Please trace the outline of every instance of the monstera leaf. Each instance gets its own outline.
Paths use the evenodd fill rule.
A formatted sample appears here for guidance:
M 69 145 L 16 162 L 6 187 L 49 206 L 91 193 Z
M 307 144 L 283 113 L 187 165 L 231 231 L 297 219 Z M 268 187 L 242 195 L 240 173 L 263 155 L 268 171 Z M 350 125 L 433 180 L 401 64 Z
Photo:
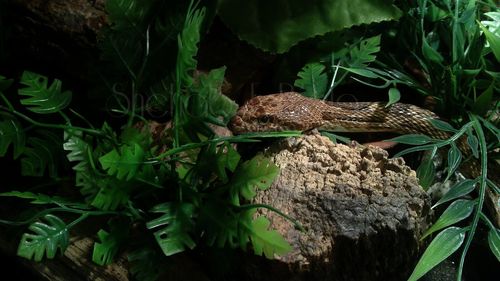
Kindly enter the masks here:
M 45 255 L 50 259 L 54 258 L 59 248 L 63 253 L 69 244 L 69 232 L 66 224 L 61 219 L 54 215 L 48 214 L 44 218 L 48 223 L 36 222 L 29 226 L 29 230 L 34 233 L 25 233 L 22 238 L 19 244 L 17 254 L 22 257 L 29 259 L 33 259 L 36 261 L 41 261 Z
M 49 87 L 48 82 L 48 78 L 44 76 L 31 72 L 25 71 L 21 78 L 21 83 L 27 87 L 19 89 L 18 94 L 24 96 L 28 96 L 28 98 L 21 99 L 21 104 L 27 106 L 27 109 L 33 112 L 43 114 L 55 113 L 65 108 L 70 102 L 73 94 L 69 91 L 63 91 L 62 93 L 61 86 L 62 84 L 60 80 L 55 79 Z

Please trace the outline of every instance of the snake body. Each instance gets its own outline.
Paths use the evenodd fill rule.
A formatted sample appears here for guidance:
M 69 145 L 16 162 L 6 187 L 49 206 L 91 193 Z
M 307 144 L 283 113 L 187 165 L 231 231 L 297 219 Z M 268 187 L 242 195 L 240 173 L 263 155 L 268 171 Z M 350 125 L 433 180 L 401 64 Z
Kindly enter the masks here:
M 446 133 L 437 129 L 430 123 L 431 119 L 439 118 L 432 112 L 410 104 L 396 103 L 389 106 L 382 102 L 328 102 L 306 97 L 296 92 L 288 92 L 254 97 L 239 109 L 236 115 L 232 120 L 230 126 L 233 132 L 237 134 L 252 132 L 262 132 L 292 130 L 306 131 L 316 129 L 340 132 L 392 132 L 404 134 L 424 134 L 441 140 L 450 136 Z

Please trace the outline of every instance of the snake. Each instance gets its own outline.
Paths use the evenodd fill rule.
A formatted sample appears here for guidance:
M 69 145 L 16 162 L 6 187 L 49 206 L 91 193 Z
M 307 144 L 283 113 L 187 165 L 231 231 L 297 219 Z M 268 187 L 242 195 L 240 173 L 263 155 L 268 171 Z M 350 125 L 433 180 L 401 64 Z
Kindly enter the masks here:
M 395 103 L 389 105 L 385 102 L 333 102 L 310 98 L 296 92 L 287 92 L 253 97 L 240 107 L 229 123 L 229 128 L 236 134 L 293 130 L 305 132 L 316 129 L 337 132 L 391 132 L 401 134 L 423 134 L 435 139 L 447 139 L 451 137 L 450 133 L 436 128 L 430 120 L 441 118 L 433 112 L 411 104 Z M 481 174 L 481 169 L 477 159 L 470 157 L 472 152 L 468 148 L 466 137 L 460 137 L 457 144 L 463 155 L 471 159 L 462 171 L 466 177 L 475 178 Z M 500 196 L 487 189 L 487 205 L 493 215 L 496 226 L 500 226 Z M 488 174 L 495 176 L 496 172 Z
M 388 106 L 386 102 L 333 102 L 310 98 L 296 92 L 287 92 L 253 97 L 247 103 L 240 107 L 230 123 L 230 129 L 236 134 L 255 132 L 267 132 L 291 130 L 308 131 L 315 129 L 336 132 L 392 132 L 402 134 L 424 134 L 437 139 L 446 139 L 451 135 L 432 126 L 431 119 L 440 119 L 435 113 L 411 104 L 399 103 L 394 103 Z

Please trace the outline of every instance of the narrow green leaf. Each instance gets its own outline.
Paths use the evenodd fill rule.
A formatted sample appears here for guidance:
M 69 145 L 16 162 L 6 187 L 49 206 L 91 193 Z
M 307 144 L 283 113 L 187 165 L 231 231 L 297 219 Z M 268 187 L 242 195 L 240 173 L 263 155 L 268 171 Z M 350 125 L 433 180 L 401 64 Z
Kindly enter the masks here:
M 430 120 L 429 120 L 434 127 L 440 130 L 450 132 L 457 132 L 457 129 L 453 128 L 450 124 L 444 121 L 437 119 L 432 119 Z
M 400 157 L 403 155 L 414 152 L 421 151 L 437 149 L 435 144 L 425 144 L 427 145 L 423 145 L 409 148 L 404 150 L 397 153 L 394 157 Z
M 434 208 L 446 202 L 459 198 L 468 194 L 473 190 L 474 190 L 475 185 L 478 181 L 470 179 L 466 179 L 457 183 L 453 186 L 450 189 L 432 208 Z
M 435 169 L 434 163 L 432 159 L 427 158 L 422 161 L 422 162 L 419 166 L 416 171 L 417 175 L 417 177 L 419 180 L 420 185 L 422 186 L 424 190 L 431 186 L 434 181 L 436 172 Z
M 399 90 L 396 88 L 390 88 L 388 92 L 388 96 L 389 100 L 385 107 L 387 107 L 386 108 L 395 103 L 399 101 L 401 96 Z
M 475 101 L 475 102 L 472 107 L 473 112 L 477 114 L 478 115 L 483 116 L 492 106 L 494 104 L 493 99 L 494 87 L 494 83 L 491 83 L 491 84 L 484 92 L 479 95 Z
M 468 145 L 471 150 L 473 155 L 476 159 L 479 158 L 479 152 L 478 148 L 479 146 L 479 142 L 476 136 L 471 133 L 473 132 L 469 131 L 467 133 L 467 141 Z
M 500 36 L 497 35 L 488 30 L 484 25 L 478 22 L 478 23 L 480 27 L 484 33 L 491 49 L 498 63 L 499 61 L 500 63 Z
M 449 178 L 456 170 L 459 166 L 461 162 L 462 156 L 461 152 L 455 144 L 453 143 L 450 148 L 448 152 L 448 174 L 446 179 L 450 179 Z
M 421 239 L 423 239 L 429 235 L 437 231 L 454 224 L 470 216 L 478 202 L 470 200 L 459 199 L 451 203 L 448 207 L 439 218 L 424 234 Z
M 361 68 L 351 68 L 343 67 L 343 69 L 358 75 L 369 78 L 378 78 L 379 76 L 372 71 L 367 69 Z
M 409 134 L 405 135 L 399 136 L 385 141 L 391 142 L 395 142 L 412 145 L 421 145 L 426 144 L 433 141 L 433 139 L 426 135 L 416 134 Z
M 440 53 L 429 45 L 429 44 L 425 38 L 423 38 L 422 43 L 422 53 L 426 59 L 427 59 L 430 61 L 439 64 L 440 66 L 444 59 Z
M 437 265 L 447 258 L 457 250 L 462 244 L 465 238 L 465 232 L 463 229 L 456 227 L 449 227 L 438 234 L 429 245 L 417 264 L 408 281 L 416 281 Z
M 494 229 L 490 229 L 488 235 L 488 243 L 491 251 L 495 256 L 500 263 L 500 234 L 498 230 Z
M 323 64 L 317 63 L 310 63 L 305 65 L 297 75 L 300 78 L 294 81 L 294 86 L 298 87 L 304 90 L 303 95 L 309 97 L 319 99 L 323 98 L 326 93 L 327 87 L 327 76 L 325 72 L 324 74 L 325 67 Z

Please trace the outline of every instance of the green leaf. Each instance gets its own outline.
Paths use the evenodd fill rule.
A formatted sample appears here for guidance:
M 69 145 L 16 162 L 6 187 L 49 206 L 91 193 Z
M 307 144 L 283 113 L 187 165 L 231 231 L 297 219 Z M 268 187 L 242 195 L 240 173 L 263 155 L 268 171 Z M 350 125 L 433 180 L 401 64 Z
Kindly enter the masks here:
M 371 62 L 376 61 L 376 55 L 380 50 L 380 40 L 382 36 L 378 35 L 373 37 L 365 39 L 356 44 L 349 49 L 349 54 L 350 58 L 346 60 L 346 64 L 350 67 L 355 68 L 362 68 L 367 66 Z
M 489 30 L 483 24 L 479 23 L 478 23 L 480 27 L 484 33 L 486 37 L 486 39 L 489 44 L 489 46 L 493 53 L 498 63 L 499 61 L 500 63 L 500 35 L 494 33 Z
M 108 175 L 112 176 L 116 174 L 116 178 L 120 180 L 126 177 L 126 181 L 132 179 L 136 174 L 141 166 L 143 162 L 144 156 L 144 152 L 140 145 L 136 143 L 129 145 L 122 145 L 119 152 L 115 149 L 100 157 L 99 161 L 103 169 L 107 170 Z
M 392 5 L 393 1 L 379 0 L 322 0 L 311 3 L 307 1 L 265 0 L 246 1 L 240 0 L 223 0 L 219 2 L 218 11 L 219 15 L 228 27 L 242 39 L 261 49 L 272 52 L 283 53 L 302 40 L 358 25 L 397 19 L 401 14 L 399 9 Z M 244 13 L 245 17 L 241 17 Z
M 192 249 L 196 246 L 196 244 L 191 237 L 190 234 L 194 227 L 193 217 L 196 209 L 194 205 L 190 203 L 182 202 L 181 203 L 168 202 L 156 206 L 150 211 L 154 213 L 164 213 L 161 217 L 148 222 L 146 225 L 148 229 L 151 229 L 163 226 L 163 228 L 155 232 L 154 235 L 163 252 L 167 257 L 183 251 L 187 248 Z
M 224 247 L 228 245 L 231 247 L 236 247 L 238 240 L 238 228 L 239 214 L 234 212 L 229 208 L 227 207 L 227 203 L 214 196 L 210 196 L 203 204 L 203 208 L 200 208 L 198 223 L 204 234 L 204 238 L 208 246 Z
M 200 31 L 201 25 L 205 17 L 206 8 L 196 9 L 196 5 L 192 5 L 193 1 L 191 1 L 191 4 L 188 10 L 182 31 L 178 38 L 177 74 L 178 79 L 180 80 L 183 86 L 190 87 L 193 83 L 192 74 L 196 68 L 197 64 L 195 57 L 198 51 L 198 44 L 200 40 Z
M 92 261 L 99 265 L 107 265 L 112 263 L 121 245 L 127 241 L 128 235 L 128 223 L 114 221 L 110 221 L 109 223 L 111 234 L 101 228 L 97 234 L 98 237 L 101 242 L 100 243 L 96 242 L 94 245 L 92 257 Z
M 95 182 L 97 189 L 95 196 L 91 201 L 91 205 L 99 209 L 106 210 L 115 210 L 119 207 L 125 204 L 129 199 L 129 195 L 132 187 L 130 181 L 125 181 L 114 178 L 108 178 L 96 180 Z M 83 189 L 80 191 L 85 194 Z
M 27 259 L 32 259 L 38 262 L 42 260 L 45 254 L 48 259 L 54 258 L 58 249 L 61 249 L 61 253 L 65 251 L 69 244 L 69 232 L 65 223 L 59 218 L 51 214 L 49 214 L 43 217 L 48 223 L 36 222 L 30 225 L 29 230 L 34 233 L 24 233 L 18 246 L 17 255 L 18 255 Z
M 224 78 L 226 67 L 223 67 L 211 70 L 208 74 L 201 73 L 198 78 L 199 80 L 198 86 L 195 88 L 196 92 L 191 94 L 190 98 L 190 117 L 221 126 L 226 126 L 229 121 L 236 113 L 238 106 L 234 101 L 221 93 L 221 88 Z
M 217 173 L 223 182 L 227 182 L 228 178 L 226 172 L 226 168 L 233 173 L 236 169 L 238 164 L 241 158 L 240 154 L 234 149 L 232 144 L 228 143 L 224 145 L 219 147 L 217 154 Z
M 409 134 L 400 136 L 387 140 L 387 141 L 391 142 L 395 142 L 412 145 L 419 145 L 426 144 L 433 141 L 433 139 L 426 135 L 416 134 Z
M 479 146 L 479 142 L 476 136 L 472 134 L 472 132 L 471 131 L 467 131 L 467 143 L 472 152 L 474 157 L 477 158 L 479 158 L 479 149 L 478 151 Z
M 368 78 L 379 78 L 379 75 L 378 75 L 374 72 L 371 70 L 363 68 L 353 68 L 341 67 L 341 68 L 358 75 Z
M 164 264 L 167 264 L 162 253 L 151 247 L 143 246 L 129 253 L 127 257 L 129 262 L 131 263 L 130 269 L 130 273 L 139 281 L 156 281 L 160 279 L 161 274 L 167 270 Z
M 19 157 L 23 153 L 25 146 L 26 138 L 24 130 L 19 122 L 15 119 L 9 116 L 5 116 L 6 118 L 2 121 L 0 121 L 0 157 L 4 157 L 8 150 L 8 149 L 11 144 L 13 145 L 13 158 L 15 159 Z
M 457 132 L 457 129 L 456 129 L 448 123 L 444 121 L 437 119 L 431 119 L 429 120 L 434 127 L 440 130 L 450 132 Z
M 18 94 L 24 96 L 28 96 L 29 98 L 20 99 L 21 104 L 27 106 L 27 109 L 35 113 L 44 114 L 55 113 L 65 108 L 71 102 L 72 94 L 70 91 L 61 91 L 61 86 L 62 84 L 60 80 L 55 79 L 52 84 L 48 87 L 48 78 L 44 76 L 31 72 L 26 71 L 22 74 L 21 83 L 27 87 L 19 89 Z
M 58 168 L 64 159 L 61 157 L 62 147 L 62 138 L 56 134 L 49 131 L 41 130 L 38 132 L 42 138 L 36 137 L 32 137 L 28 138 L 26 146 L 21 159 L 21 174 L 24 176 L 35 176 L 39 177 L 44 175 L 47 169 L 51 178 L 57 177 L 58 172 Z
M 459 182 L 452 186 L 448 192 L 431 208 L 434 208 L 446 202 L 459 198 L 468 194 L 474 190 L 475 185 L 477 182 L 476 180 L 466 179 L 464 180 Z
M 439 64 L 440 66 L 444 59 L 440 53 L 435 49 L 429 45 L 428 41 L 424 38 L 423 37 L 422 44 L 422 53 L 424 56 L 424 57 L 430 61 Z
M 448 207 L 442 214 L 439 218 L 424 234 L 421 239 L 423 239 L 429 235 L 437 231 L 454 224 L 470 216 L 478 202 L 470 200 L 459 199 L 451 203 Z
M 232 203 L 239 206 L 239 200 L 238 193 L 246 199 L 251 200 L 256 194 L 255 188 L 262 190 L 269 188 L 276 177 L 279 173 L 279 168 L 262 155 L 258 155 L 250 160 L 246 161 L 239 166 L 231 179 L 229 184 L 231 192 Z
M 255 220 L 240 220 L 240 233 L 240 244 L 244 250 L 248 241 L 250 241 L 252 245 L 255 254 L 262 256 L 263 253 L 267 259 L 273 259 L 277 255 L 282 255 L 287 253 L 292 249 L 288 242 L 275 230 L 268 230 L 270 223 L 268 219 L 262 216 L 258 216 Z M 251 218 L 255 211 L 248 211 L 244 216 Z
M 390 88 L 388 92 L 389 101 L 388 102 L 385 107 L 387 107 L 386 108 L 399 101 L 401 96 L 399 90 L 396 88 Z
M 478 115 L 483 116 L 491 107 L 494 102 L 493 103 L 494 84 L 492 83 L 475 101 L 472 108 L 473 112 L 477 114 Z
M 327 87 L 327 76 L 324 72 L 325 66 L 319 63 L 310 63 L 305 65 L 297 75 L 300 79 L 295 80 L 294 86 L 298 87 L 304 90 L 303 95 L 309 97 L 319 99 L 323 98 L 326 93 Z
M 456 227 L 449 227 L 438 234 L 429 245 L 417 264 L 408 281 L 415 281 L 425 275 L 425 274 L 452 254 L 461 246 L 465 238 L 465 233 L 463 229 Z
M 0 76 L 0 95 L 1 93 L 1 92 L 7 89 L 12 85 L 13 81 L 12 79 L 5 79 L 7 78 L 1 75 Z
M 448 174 L 446 180 L 454 173 L 461 163 L 462 155 L 458 147 L 453 143 L 448 151 Z
M 491 251 L 495 256 L 500 263 L 500 234 L 498 230 L 494 229 L 490 229 L 488 233 L 488 243 Z
M 414 152 L 421 151 L 436 149 L 436 144 L 425 144 L 427 145 L 423 145 L 409 148 L 399 152 L 394 155 L 394 157 L 400 157 L 403 155 Z
M 424 190 L 431 186 L 434 181 L 436 172 L 434 164 L 432 159 L 427 158 L 422 161 L 422 162 L 419 166 L 416 171 L 417 175 L 417 177 L 419 180 L 420 185 L 422 186 Z

